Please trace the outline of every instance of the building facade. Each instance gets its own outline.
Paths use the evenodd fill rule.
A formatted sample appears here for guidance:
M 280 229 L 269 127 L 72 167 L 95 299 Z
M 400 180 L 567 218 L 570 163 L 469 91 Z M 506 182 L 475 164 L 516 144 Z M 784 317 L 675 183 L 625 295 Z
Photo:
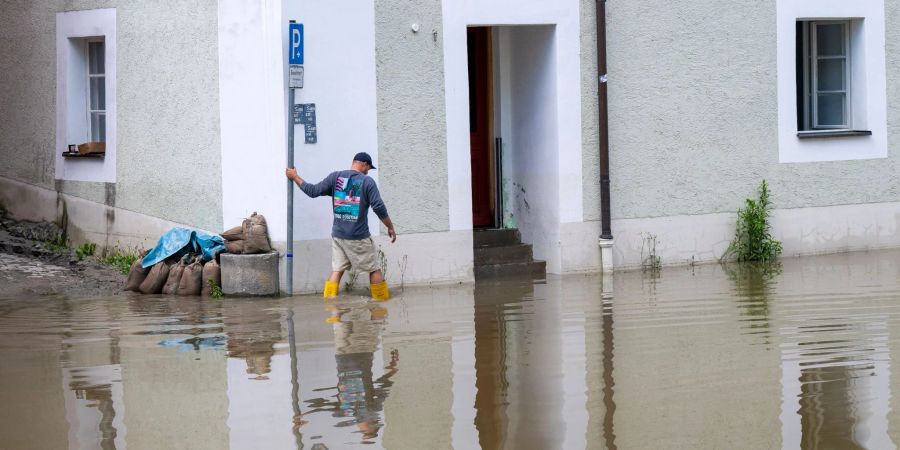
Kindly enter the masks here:
M 369 151 L 379 169 L 373 172 L 401 238 L 389 245 L 372 216 L 372 231 L 387 258 L 389 281 L 412 283 L 470 281 L 473 273 L 473 230 L 482 227 L 517 228 L 550 273 L 597 272 L 603 267 L 638 268 L 648 251 L 648 235 L 656 236 L 655 251 L 664 265 L 717 260 L 734 234 L 735 212 L 765 178 L 774 196 L 773 230 L 787 256 L 899 246 L 900 183 L 895 178 L 900 82 L 890 69 L 900 62 L 900 34 L 884 26 L 900 16 L 900 7 L 880 0 L 837 2 L 772 0 L 748 5 L 699 0 L 672 2 L 605 1 L 608 74 L 598 73 L 596 5 L 592 0 L 539 1 L 529 0 L 323 1 L 179 1 L 149 2 L 59 0 L 51 3 L 5 2 L 0 11 L 10 24 L 1 30 L 0 66 L 6 80 L 0 87 L 6 121 L 0 124 L 0 202 L 18 217 L 67 221 L 70 238 L 110 245 L 148 245 L 171 225 L 185 225 L 217 232 L 257 210 L 267 216 L 274 246 L 286 248 L 287 73 L 288 21 L 304 23 L 304 87 L 297 90 L 296 103 L 315 103 L 317 143 L 304 144 L 302 126 L 297 126 L 296 165 L 304 178 L 315 181 L 347 165 L 357 151 Z M 294 291 L 319 290 L 330 264 L 330 209 L 322 199 L 308 199 L 297 192 L 294 208 Z M 606 262 L 601 259 L 600 141 L 608 128 L 612 249 Z M 103 134 L 107 155 L 101 159 L 62 157 L 66 148 Z M 609 91 L 608 107 L 600 111 L 597 89 L 603 74 Z

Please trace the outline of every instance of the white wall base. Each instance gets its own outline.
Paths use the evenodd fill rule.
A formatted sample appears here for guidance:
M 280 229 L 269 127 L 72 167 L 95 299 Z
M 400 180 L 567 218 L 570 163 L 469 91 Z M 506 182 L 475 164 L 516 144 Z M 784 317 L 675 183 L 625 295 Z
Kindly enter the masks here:
M 773 235 L 783 243 L 783 257 L 900 247 L 900 229 L 897 224 L 900 213 L 900 202 L 845 205 L 775 210 L 771 219 Z M 736 213 L 719 213 L 713 214 L 613 220 L 612 227 L 616 242 L 612 248 L 615 270 L 636 268 L 641 266 L 642 233 L 651 233 L 657 236 L 656 251 L 663 265 L 674 265 L 716 261 L 723 255 L 734 235 Z
M 401 282 L 405 285 L 416 285 L 474 281 L 473 274 L 473 239 L 471 230 L 410 234 L 401 234 L 395 243 L 391 244 L 387 236 L 374 236 L 376 246 L 380 247 L 387 257 L 387 279 L 390 287 L 395 289 Z M 331 238 L 318 240 L 294 241 L 293 293 L 298 294 L 320 293 L 331 270 Z M 282 290 L 286 290 L 286 281 L 284 257 L 285 242 L 274 242 L 273 244 L 282 255 L 282 261 L 280 265 Z M 363 292 L 367 291 L 368 280 L 366 275 L 360 275 L 357 281 L 357 288 Z M 405 256 L 405 271 L 400 269 Z M 346 273 L 340 289 L 348 278 Z
M 59 222 L 65 213 L 68 218 L 68 235 L 71 245 L 78 245 L 87 242 L 96 243 L 100 249 L 118 246 L 124 248 L 148 248 L 154 246 L 161 235 L 175 226 L 194 228 L 189 226 L 126 210 L 109 206 L 7 178 L 0 177 L 0 203 L 18 220 Z
M 600 222 L 577 222 L 560 224 L 560 251 L 561 267 L 559 271 L 552 271 L 548 265 L 548 272 L 565 274 L 572 273 L 585 273 L 598 272 L 602 271 L 601 249 L 596 240 L 600 234 Z

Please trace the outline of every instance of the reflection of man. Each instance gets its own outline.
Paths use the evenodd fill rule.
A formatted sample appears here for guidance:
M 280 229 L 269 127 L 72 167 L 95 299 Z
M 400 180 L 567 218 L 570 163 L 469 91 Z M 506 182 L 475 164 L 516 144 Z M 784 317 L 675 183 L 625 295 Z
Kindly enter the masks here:
M 338 380 L 338 402 L 333 414 L 338 417 L 348 417 L 353 419 L 342 422 L 337 426 L 356 426 L 366 440 L 376 437 L 381 426 L 380 415 L 390 387 L 394 383 L 389 379 L 398 371 L 399 353 L 396 349 L 391 351 L 391 360 L 384 375 L 373 381 L 374 353 L 377 349 L 387 310 L 377 305 L 368 304 L 349 308 L 333 308 L 331 317 L 327 321 L 333 324 L 335 343 L 335 352 Z
M 358 273 L 369 273 L 372 297 L 377 300 L 387 300 L 389 296 L 386 282 L 378 264 L 375 247 L 369 232 L 367 215 L 370 206 L 386 227 L 392 243 L 396 240 L 396 233 L 375 181 L 366 174 L 374 168 L 370 155 L 362 151 L 355 156 L 350 169 L 332 173 L 319 183 L 309 183 L 299 176 L 295 168 L 287 168 L 285 174 L 308 196 L 312 198 L 327 195 L 331 196 L 333 212 L 332 241 L 332 272 L 325 285 L 324 294 L 325 298 L 337 296 L 341 277 L 345 271 L 352 268 Z

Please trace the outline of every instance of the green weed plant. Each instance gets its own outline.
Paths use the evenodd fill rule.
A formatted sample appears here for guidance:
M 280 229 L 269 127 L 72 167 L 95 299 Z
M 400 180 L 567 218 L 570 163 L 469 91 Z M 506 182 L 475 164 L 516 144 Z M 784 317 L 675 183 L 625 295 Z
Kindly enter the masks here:
M 214 279 L 210 278 L 206 280 L 210 288 L 210 297 L 213 299 L 220 299 L 224 296 L 220 286 Z
M 744 208 L 739 209 L 735 235 L 724 255 L 723 259 L 732 257 L 741 262 L 772 262 L 782 253 L 782 243 L 774 238 L 771 234 L 771 226 L 769 222 L 772 207 L 767 182 L 763 180 L 758 191 L 758 199 L 746 199 Z
M 82 260 L 87 257 L 93 256 L 96 250 L 96 244 L 88 242 L 83 244 L 76 249 L 76 255 L 79 260 Z

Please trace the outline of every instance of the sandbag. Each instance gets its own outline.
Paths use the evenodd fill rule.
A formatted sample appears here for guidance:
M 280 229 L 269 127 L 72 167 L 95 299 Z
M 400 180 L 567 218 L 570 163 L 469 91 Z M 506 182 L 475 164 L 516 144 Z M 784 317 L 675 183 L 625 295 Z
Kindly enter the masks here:
M 220 267 L 214 259 L 204 264 L 202 270 L 202 287 L 201 291 L 203 296 L 209 296 L 211 293 L 210 279 L 214 282 L 216 286 L 221 286 L 221 272 Z
M 254 212 L 249 219 L 245 220 L 242 226 L 244 234 L 244 243 L 243 254 L 249 254 L 264 253 L 272 251 L 268 238 L 267 224 L 265 218 L 261 215 Z
M 139 292 L 140 286 L 150 271 L 150 268 L 142 268 L 142 259 L 148 253 L 145 251 L 131 264 L 125 285 L 125 290 Z
M 243 238 L 238 240 L 229 240 L 225 242 L 225 248 L 228 253 L 238 254 L 242 254 L 244 249 L 244 242 Z
M 200 258 L 195 258 L 193 262 L 186 266 L 183 272 L 175 295 L 184 296 L 195 296 L 201 294 L 202 272 L 202 266 Z
M 187 263 L 184 258 L 177 264 L 170 268 L 167 280 L 162 290 L 162 294 L 169 295 L 175 295 Z
M 243 225 L 237 226 L 223 232 L 220 236 L 226 240 L 226 241 L 230 241 L 243 239 Z
M 144 294 L 160 294 L 167 280 L 169 272 L 169 268 L 165 261 L 161 261 L 153 266 L 140 286 L 140 291 Z

